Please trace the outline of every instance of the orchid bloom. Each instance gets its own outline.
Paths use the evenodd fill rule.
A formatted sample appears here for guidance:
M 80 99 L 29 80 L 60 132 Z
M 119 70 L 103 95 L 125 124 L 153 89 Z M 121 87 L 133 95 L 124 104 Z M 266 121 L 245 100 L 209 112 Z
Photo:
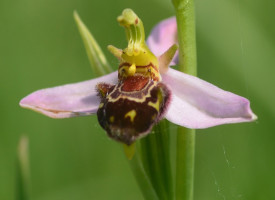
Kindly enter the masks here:
M 125 9 L 121 16 L 117 18 L 120 24 L 125 27 L 128 40 L 128 47 L 123 50 L 110 46 L 108 48 L 120 61 L 118 72 L 111 73 L 92 80 L 39 90 L 32 93 L 20 101 L 20 106 L 36 111 L 53 118 L 67 118 L 71 117 L 92 115 L 97 113 L 99 123 L 106 131 L 111 138 L 129 145 L 139 138 L 149 133 L 153 125 L 163 118 L 178 125 L 193 129 L 201 129 L 223 124 L 245 122 L 256 120 L 257 118 L 250 108 L 250 102 L 245 98 L 223 90 L 205 81 L 193 76 L 180 72 L 169 67 L 170 64 L 175 65 L 178 61 L 176 54 L 177 47 L 176 46 L 177 30 L 175 18 L 171 18 L 161 22 L 154 28 L 147 41 L 148 47 L 145 42 L 145 36 L 142 22 L 131 9 Z

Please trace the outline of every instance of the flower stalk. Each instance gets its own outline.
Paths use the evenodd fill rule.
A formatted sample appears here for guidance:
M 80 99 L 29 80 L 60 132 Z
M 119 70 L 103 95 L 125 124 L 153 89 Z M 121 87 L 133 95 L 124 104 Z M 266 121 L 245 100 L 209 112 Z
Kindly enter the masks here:
M 179 55 L 179 70 L 183 72 L 191 75 L 196 76 L 197 70 L 196 48 L 195 27 L 194 4 L 194 0 L 172 0 L 175 8 L 176 14 L 177 23 L 178 31 Z M 176 179 L 176 199 L 193 200 L 194 171 L 195 153 L 195 130 L 183 127 L 179 127 L 178 130 L 177 138 Z
M 174 192 L 173 191 L 173 186 L 171 166 L 170 153 L 170 140 L 169 123 L 167 120 L 163 120 L 156 125 L 153 129 L 151 133 L 145 138 L 139 141 L 140 146 L 139 153 L 142 159 L 142 164 L 151 181 L 154 188 L 158 195 L 159 199 L 166 199 L 168 200 L 173 199 Z
M 28 148 L 29 144 L 28 139 L 26 136 L 22 136 L 20 139 L 18 146 L 17 159 L 17 194 L 16 199 L 19 200 L 30 200 L 31 198 L 31 182 L 30 177 L 29 158 Z
M 159 200 L 159 198 L 146 171 L 143 166 L 140 158 L 138 154 L 137 154 L 133 156 L 133 157 L 129 162 L 131 169 L 139 187 L 143 195 L 144 199 L 149 200 Z

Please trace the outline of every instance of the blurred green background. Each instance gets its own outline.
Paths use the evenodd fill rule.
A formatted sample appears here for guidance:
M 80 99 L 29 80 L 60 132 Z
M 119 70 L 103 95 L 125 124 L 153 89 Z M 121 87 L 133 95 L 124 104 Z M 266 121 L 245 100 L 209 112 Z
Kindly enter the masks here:
M 31 111 L 19 108 L 18 103 L 21 98 L 37 89 L 90 79 L 93 75 L 79 34 L 73 18 L 73 11 L 76 10 L 98 41 L 115 70 L 118 64 L 116 60 L 105 48 L 108 44 L 123 48 L 126 44 L 124 30 L 116 23 L 116 18 L 124 8 L 130 7 L 144 20 L 146 35 L 158 21 L 173 15 L 173 8 L 170 0 L 143 0 L 133 1 L 123 0 L 109 1 L 69 0 L 65 1 L 49 0 L 0 0 L 0 90 L 1 94 L 0 111 L 0 200 L 15 199 L 16 177 L 16 148 L 21 135 L 28 135 L 30 142 L 30 161 L 33 199 L 41 200 L 110 199 L 143 199 L 136 184 L 120 145 L 110 140 L 99 126 L 95 116 L 60 120 L 51 119 Z M 230 199 L 247 200 L 275 199 L 274 187 L 275 165 L 275 132 L 274 128 L 275 116 L 275 49 L 274 0 L 257 1 L 253 0 L 195 0 L 196 6 L 198 63 L 198 76 L 225 89 L 249 98 L 252 108 L 259 118 L 258 122 L 229 125 L 225 125 L 197 131 L 196 155 L 195 200 L 221 200 Z M 176 130 L 175 126 L 171 129 Z

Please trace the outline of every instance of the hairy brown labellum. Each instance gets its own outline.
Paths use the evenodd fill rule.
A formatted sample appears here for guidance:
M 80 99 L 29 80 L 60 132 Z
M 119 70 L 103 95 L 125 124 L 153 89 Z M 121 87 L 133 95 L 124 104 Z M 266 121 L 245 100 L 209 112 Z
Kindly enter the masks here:
M 130 76 L 117 84 L 118 85 L 111 85 L 103 83 L 98 84 L 97 87 L 98 93 L 101 99 L 101 103 L 97 112 L 98 120 L 100 124 L 107 132 L 107 133 L 111 138 L 129 145 L 135 141 L 136 139 L 146 135 L 151 131 L 152 126 L 162 118 L 169 103 L 171 94 L 168 88 L 163 83 L 154 81 L 150 78 L 135 74 L 134 76 Z

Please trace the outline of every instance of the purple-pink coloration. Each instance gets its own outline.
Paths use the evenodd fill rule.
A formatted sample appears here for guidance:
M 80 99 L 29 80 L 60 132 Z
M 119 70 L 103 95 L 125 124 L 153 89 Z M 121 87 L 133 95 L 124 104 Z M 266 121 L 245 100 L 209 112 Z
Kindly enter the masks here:
M 96 113 L 100 102 L 100 100 L 97 95 L 96 85 L 100 82 L 104 82 L 108 80 L 107 82 L 111 84 L 117 84 L 117 73 L 113 71 L 113 73 L 94 79 L 77 83 L 69 84 L 52 88 L 44 89 L 34 92 L 24 98 L 20 101 L 20 105 L 25 108 L 28 108 L 41 113 L 52 118 L 66 118 L 78 116 L 84 116 L 94 114 Z
M 206 128 L 222 124 L 245 122 L 256 120 L 257 118 L 250 108 L 250 102 L 245 98 L 223 90 L 211 84 L 196 77 L 188 75 L 170 68 L 167 70 L 161 70 L 162 82 L 172 91 L 172 99 L 165 115 L 165 118 L 174 123 L 189 128 L 196 128 L 194 129 Z M 96 113 L 99 106 L 100 100 L 95 89 L 96 84 L 102 82 L 112 84 L 116 84 L 117 80 L 117 72 L 95 79 L 78 83 L 40 90 L 31 94 L 20 101 L 22 107 L 31 109 L 53 118 L 64 118 L 89 115 Z M 153 30 L 147 41 L 149 47 L 155 55 L 159 56 L 173 44 L 177 42 L 176 39 L 177 31 L 175 18 L 170 18 L 160 23 Z M 178 59 L 174 59 L 171 64 L 176 64 Z
M 190 75 L 179 72 L 169 67 L 169 70 L 162 76 L 164 82 L 172 89 L 172 101 L 165 118 L 176 124 L 186 127 L 196 129 L 206 128 L 222 124 L 245 122 L 255 120 L 256 117 L 251 110 L 249 101 L 245 98 L 223 90 L 205 81 Z
M 150 48 L 150 49 L 156 56 L 160 56 L 161 55 L 169 48 L 174 44 L 177 43 L 177 29 L 176 18 L 172 17 L 165 20 L 161 21 L 158 25 L 154 27 L 149 36 L 147 40 L 147 43 Z M 177 52 L 174 58 L 171 63 L 171 65 L 176 65 L 178 62 L 178 54 Z

